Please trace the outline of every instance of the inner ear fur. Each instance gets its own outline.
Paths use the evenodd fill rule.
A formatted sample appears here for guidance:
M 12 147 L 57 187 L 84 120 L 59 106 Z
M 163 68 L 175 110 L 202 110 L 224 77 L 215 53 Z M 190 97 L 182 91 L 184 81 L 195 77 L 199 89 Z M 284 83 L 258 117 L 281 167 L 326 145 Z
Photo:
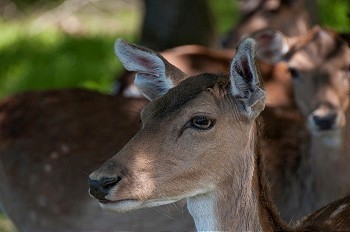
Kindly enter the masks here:
M 163 57 L 159 54 L 149 49 L 129 43 L 121 39 L 118 39 L 115 44 L 115 52 L 121 62 L 126 69 L 130 71 L 135 71 L 137 74 L 134 83 L 138 87 L 145 97 L 151 100 L 155 98 L 160 97 L 166 93 L 171 88 L 175 86 L 183 80 L 186 76 L 183 72 L 171 64 Z
M 256 44 L 255 40 L 251 38 L 247 38 L 241 42 L 238 48 L 235 56 L 231 64 L 231 74 L 230 78 L 231 88 L 231 94 L 236 98 L 240 100 L 249 115 L 255 115 L 257 116 L 264 107 L 266 94 L 261 82 L 259 73 L 258 68 L 255 61 L 255 48 Z

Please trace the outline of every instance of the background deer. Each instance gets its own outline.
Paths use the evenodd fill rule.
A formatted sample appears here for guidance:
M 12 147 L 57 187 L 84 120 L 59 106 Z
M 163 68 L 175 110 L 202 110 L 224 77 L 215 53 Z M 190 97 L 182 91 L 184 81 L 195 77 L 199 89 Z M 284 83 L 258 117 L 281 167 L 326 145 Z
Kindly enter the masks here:
M 264 181 L 262 157 L 259 153 L 259 124 L 257 119 L 265 104 L 265 91 L 261 85 L 254 58 L 254 40 L 246 39 L 241 44 L 231 64 L 230 77 L 212 74 L 204 74 L 193 77 L 188 77 L 158 54 L 146 49 L 132 45 L 120 40 L 116 42 L 116 53 L 126 69 L 137 72 L 135 82 L 145 96 L 152 101 L 141 112 L 142 128 L 117 155 L 107 161 L 89 177 L 90 188 L 89 193 L 96 198 L 104 209 L 116 211 L 124 211 L 173 203 L 182 199 L 187 199 L 187 206 L 195 222 L 197 230 L 258 231 L 291 230 L 279 218 L 269 198 L 268 187 Z M 325 220 L 334 218 L 345 212 L 349 214 L 348 198 L 329 206 L 328 211 L 324 209 L 309 218 L 306 225 L 301 223 L 298 229 L 307 230 L 314 227 L 321 214 Z M 332 229 L 349 228 L 349 217 L 340 216 L 341 220 L 327 221 Z
M 304 6 L 304 2 L 301 0 L 251 0 L 249 1 L 241 1 L 241 12 L 243 12 L 236 26 L 223 38 L 222 45 L 227 48 L 235 48 L 240 40 L 249 36 L 253 33 L 260 30 L 269 28 L 272 29 L 280 30 L 288 36 L 295 36 L 305 34 L 308 30 L 311 24 L 310 16 Z
M 258 42 L 258 56 L 271 61 L 285 60 L 293 79 L 293 89 L 296 102 L 304 116 L 306 124 L 311 134 L 311 143 L 306 153 L 301 155 L 299 167 L 295 173 L 298 184 L 294 192 L 297 196 L 295 201 L 289 202 L 297 210 L 292 213 L 287 212 L 288 218 L 302 216 L 350 192 L 349 180 L 350 174 L 349 164 L 350 160 L 350 147 L 348 143 L 350 130 L 349 118 L 350 64 L 350 48 L 346 41 L 342 40 L 339 35 L 331 31 L 322 29 L 315 26 L 311 31 L 304 35 L 296 37 L 288 37 L 277 31 L 263 31 L 254 35 Z M 301 179 L 297 174 L 301 174 L 305 177 Z

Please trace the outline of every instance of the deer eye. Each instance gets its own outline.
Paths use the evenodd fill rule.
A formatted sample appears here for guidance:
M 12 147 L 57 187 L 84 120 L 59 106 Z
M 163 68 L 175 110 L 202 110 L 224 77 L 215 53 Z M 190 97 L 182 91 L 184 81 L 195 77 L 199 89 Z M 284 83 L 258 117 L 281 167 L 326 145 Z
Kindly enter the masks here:
M 301 76 L 300 75 L 299 71 L 295 68 L 290 67 L 288 70 L 289 70 L 290 74 L 291 74 L 293 79 L 297 79 Z
M 206 116 L 196 116 L 192 118 L 191 121 L 192 126 L 198 129 L 204 130 L 211 129 L 215 123 L 216 122 L 212 119 L 211 119 Z

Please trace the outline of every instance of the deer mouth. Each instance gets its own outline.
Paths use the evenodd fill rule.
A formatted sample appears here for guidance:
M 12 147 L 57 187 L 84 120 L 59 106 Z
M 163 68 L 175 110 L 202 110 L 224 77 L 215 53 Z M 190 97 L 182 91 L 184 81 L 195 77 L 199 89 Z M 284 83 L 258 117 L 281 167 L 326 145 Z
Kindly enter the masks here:
M 166 200 L 162 199 L 152 200 L 143 201 L 134 199 L 124 199 L 126 200 L 121 200 L 113 201 L 107 200 L 99 201 L 100 205 L 103 209 L 106 209 L 111 211 L 124 212 L 130 211 L 142 208 L 153 207 L 170 204 L 175 202 L 179 200 L 178 199 L 174 199 Z
M 126 199 L 124 200 L 119 200 L 115 201 L 105 200 L 99 201 L 100 206 L 104 209 L 111 210 L 111 211 L 124 212 L 134 210 L 140 208 L 140 207 L 142 204 L 142 202 L 138 200 L 130 199 Z

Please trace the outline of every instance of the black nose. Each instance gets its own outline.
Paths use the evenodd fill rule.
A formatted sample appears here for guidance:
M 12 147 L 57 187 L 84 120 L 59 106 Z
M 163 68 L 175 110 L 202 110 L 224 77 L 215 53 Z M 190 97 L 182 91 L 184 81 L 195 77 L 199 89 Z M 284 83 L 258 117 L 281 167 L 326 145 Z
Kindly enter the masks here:
M 330 114 L 322 115 L 313 115 L 313 119 L 316 126 L 321 130 L 328 130 L 332 128 L 334 126 L 336 119 L 337 116 L 336 113 L 328 113 Z
M 88 182 L 90 187 L 89 192 L 89 193 L 97 199 L 102 202 L 106 200 L 105 197 L 109 192 L 122 178 L 120 177 L 117 177 L 113 178 L 103 178 L 99 180 L 93 180 L 89 178 Z

